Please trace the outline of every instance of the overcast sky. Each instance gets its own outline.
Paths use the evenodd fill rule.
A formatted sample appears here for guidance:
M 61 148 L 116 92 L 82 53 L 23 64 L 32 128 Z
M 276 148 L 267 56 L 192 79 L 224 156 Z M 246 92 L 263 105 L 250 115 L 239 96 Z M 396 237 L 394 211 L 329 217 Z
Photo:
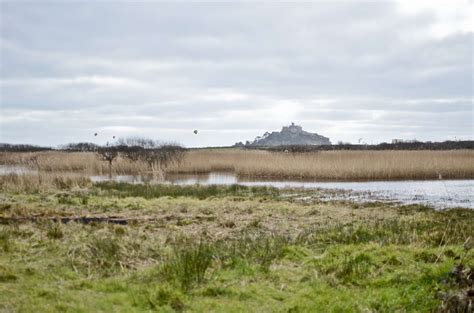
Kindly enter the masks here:
M 329 137 L 333 143 L 341 140 L 356 143 L 360 137 L 367 143 L 389 141 L 393 138 L 428 140 L 473 139 L 473 1 L 407 1 L 400 2 L 331 1 L 308 3 L 223 3 L 91 2 L 1 1 L 1 78 L 1 119 L 0 142 L 52 145 L 86 141 L 101 143 L 112 140 L 112 136 L 143 136 L 195 146 L 230 145 L 238 141 L 250 140 L 266 131 L 276 131 L 293 121 L 305 129 Z

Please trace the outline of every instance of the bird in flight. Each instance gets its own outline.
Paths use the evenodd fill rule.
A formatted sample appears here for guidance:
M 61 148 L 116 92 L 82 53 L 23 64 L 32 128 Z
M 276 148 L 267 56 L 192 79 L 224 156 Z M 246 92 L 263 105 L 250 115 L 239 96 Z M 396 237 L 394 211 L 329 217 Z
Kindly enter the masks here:
M 194 134 L 198 134 L 198 130 L 194 130 Z
M 94 136 L 97 136 L 99 134 L 95 133 L 94 132 Z

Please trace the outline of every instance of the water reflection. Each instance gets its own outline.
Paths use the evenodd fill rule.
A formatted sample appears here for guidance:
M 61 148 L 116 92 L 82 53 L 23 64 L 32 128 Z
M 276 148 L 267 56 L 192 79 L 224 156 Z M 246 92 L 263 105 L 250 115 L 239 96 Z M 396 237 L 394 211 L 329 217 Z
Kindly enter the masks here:
M 278 188 L 297 188 L 341 190 L 340 193 L 332 193 L 327 195 L 327 200 L 342 199 L 364 202 L 369 201 L 393 201 L 408 204 L 424 204 L 440 208 L 459 207 L 474 208 L 474 180 L 434 180 L 412 181 L 379 181 L 357 182 L 323 182 L 290 180 L 292 181 L 274 180 L 256 180 L 245 178 L 238 178 L 232 173 L 222 173 L 217 172 L 206 174 L 176 174 L 168 175 L 165 180 L 154 182 L 181 185 L 228 185 L 237 184 L 247 186 L 270 186 Z M 153 182 L 152 176 L 116 176 L 113 180 L 132 183 Z M 101 177 L 100 180 L 108 180 L 108 177 Z
M 151 182 L 184 185 L 192 185 L 196 184 L 207 185 L 227 185 L 238 184 L 248 186 L 270 186 L 278 188 L 299 188 L 340 190 L 341 192 L 330 193 L 326 196 L 325 200 L 342 199 L 364 202 L 369 201 L 393 201 L 408 204 L 424 204 L 440 208 L 459 207 L 474 208 L 474 180 L 435 180 L 413 181 L 378 181 L 356 182 L 325 182 L 305 181 L 257 180 L 237 177 L 232 173 L 225 173 L 215 172 L 207 174 L 176 174 L 168 175 L 165 180 L 155 181 L 149 176 L 116 176 L 113 180 L 134 183 Z M 95 181 L 109 179 L 106 177 L 95 177 Z
M 237 179 L 236 175 L 232 173 L 224 172 L 211 172 L 213 173 L 201 174 L 170 174 L 166 176 L 166 180 L 172 184 L 185 185 L 201 184 L 206 185 L 214 184 L 219 185 L 228 185 L 237 184 L 241 182 L 241 180 Z
M 159 180 L 154 177 L 152 176 L 154 175 L 115 175 L 111 178 L 108 176 L 90 176 L 91 181 L 94 182 L 100 182 L 111 181 L 129 183 L 134 184 L 151 183 L 155 182 L 158 183 L 162 183 L 163 181 L 164 180 Z
M 5 165 L 0 165 L 0 175 L 6 175 L 15 174 L 19 175 L 28 174 L 35 174 L 38 172 L 35 170 L 33 170 L 26 167 L 15 166 Z
M 227 185 L 238 184 L 248 186 L 270 186 L 278 188 L 299 188 L 340 190 L 340 192 L 332 192 L 325 195 L 323 200 L 342 199 L 364 202 L 369 201 L 394 201 L 409 204 L 424 204 L 439 208 L 462 207 L 474 209 L 474 180 L 436 180 L 414 181 L 379 181 L 357 182 L 331 182 L 266 180 L 258 179 L 238 178 L 235 174 L 224 172 L 215 172 L 206 174 L 175 174 L 169 175 L 164 179 L 158 179 L 152 175 L 120 175 L 111 177 L 113 181 L 136 184 L 145 183 L 162 183 L 181 185 L 192 185 L 196 184 L 207 185 Z M 11 166 L 0 166 L 0 175 L 13 174 L 25 174 L 36 173 L 36 171 L 26 168 Z M 90 176 L 92 182 L 110 181 L 109 176 Z

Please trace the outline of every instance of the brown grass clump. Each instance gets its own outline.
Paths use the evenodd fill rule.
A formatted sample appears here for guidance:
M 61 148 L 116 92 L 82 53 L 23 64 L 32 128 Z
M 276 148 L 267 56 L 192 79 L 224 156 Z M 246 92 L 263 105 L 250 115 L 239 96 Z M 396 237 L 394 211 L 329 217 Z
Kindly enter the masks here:
M 180 166 L 170 168 L 168 172 L 181 173 L 203 173 L 215 171 L 231 171 L 242 177 L 269 178 L 289 178 L 335 180 L 386 180 L 409 179 L 436 179 L 440 178 L 447 179 L 474 179 L 474 151 L 468 150 L 444 151 L 325 151 L 321 152 L 293 154 L 262 151 L 249 151 L 233 149 L 227 150 L 201 150 L 189 152 Z

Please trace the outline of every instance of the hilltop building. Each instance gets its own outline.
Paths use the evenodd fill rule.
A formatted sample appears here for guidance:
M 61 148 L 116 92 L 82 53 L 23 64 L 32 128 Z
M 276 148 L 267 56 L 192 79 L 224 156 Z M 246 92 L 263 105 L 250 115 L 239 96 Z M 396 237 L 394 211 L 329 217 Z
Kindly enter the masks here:
M 312 133 L 304 131 L 302 127 L 291 122 L 291 125 L 282 127 L 282 130 L 279 132 L 266 132 L 261 136 L 256 137 L 254 141 L 251 142 L 247 141 L 245 146 L 269 146 L 292 145 L 331 145 L 329 138 L 320 135 L 316 133 Z M 243 146 L 245 145 L 241 143 L 237 143 L 236 146 Z

